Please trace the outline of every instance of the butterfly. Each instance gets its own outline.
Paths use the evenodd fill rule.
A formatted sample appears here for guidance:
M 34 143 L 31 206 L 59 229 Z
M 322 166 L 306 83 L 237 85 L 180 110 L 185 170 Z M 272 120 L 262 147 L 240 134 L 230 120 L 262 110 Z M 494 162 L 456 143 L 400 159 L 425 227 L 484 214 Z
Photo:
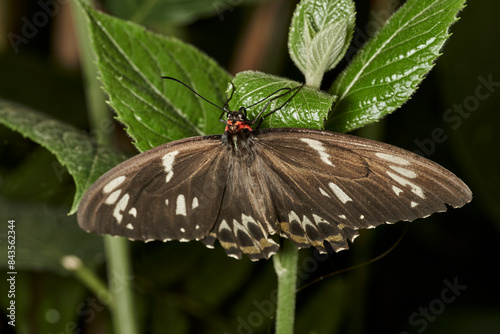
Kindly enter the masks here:
M 290 239 L 301 248 L 313 246 L 321 253 L 344 250 L 359 235 L 358 230 L 426 217 L 433 213 L 446 211 L 446 203 L 456 209 L 471 201 L 473 195 L 467 185 L 451 172 L 437 164 L 416 154 L 391 145 L 350 135 L 320 130 L 297 128 L 258 129 L 260 122 L 270 114 L 283 107 L 302 87 L 280 89 L 274 96 L 263 99 L 250 106 L 232 112 L 227 105 L 232 95 L 222 108 L 221 121 L 226 124 L 223 135 L 200 136 L 173 141 L 132 157 L 104 174 L 90 187 L 81 200 L 77 216 L 79 225 L 88 232 L 124 236 L 134 240 L 188 241 L 197 239 L 212 249 L 217 239 L 229 257 L 240 259 L 244 253 L 252 260 L 267 259 L 278 251 L 279 245 L 271 236 L 276 235 Z M 288 94 L 292 96 L 279 107 L 264 116 L 270 102 Z M 265 105 L 254 120 L 247 119 L 247 109 L 265 101 Z M 164 77 L 182 83 L 174 78 Z

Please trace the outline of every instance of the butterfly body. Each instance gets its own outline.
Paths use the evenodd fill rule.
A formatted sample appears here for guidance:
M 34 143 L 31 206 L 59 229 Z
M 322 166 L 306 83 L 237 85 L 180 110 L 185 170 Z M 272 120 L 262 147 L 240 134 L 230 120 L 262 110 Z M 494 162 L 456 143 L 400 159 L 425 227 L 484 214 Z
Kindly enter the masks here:
M 225 131 L 222 136 L 222 143 L 226 145 L 228 150 L 234 154 L 247 162 L 247 164 L 252 164 L 254 157 L 251 147 L 253 144 L 252 140 L 253 134 L 252 135 L 253 130 L 247 120 L 244 112 L 240 109 L 239 111 L 233 111 L 228 114 Z

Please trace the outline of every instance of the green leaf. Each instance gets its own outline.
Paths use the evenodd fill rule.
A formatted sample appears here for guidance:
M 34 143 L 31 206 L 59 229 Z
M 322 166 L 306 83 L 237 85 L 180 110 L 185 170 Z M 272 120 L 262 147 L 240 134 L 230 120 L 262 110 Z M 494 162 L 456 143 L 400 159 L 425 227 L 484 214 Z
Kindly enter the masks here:
M 315 88 L 319 88 L 324 73 L 333 68 L 341 59 L 347 50 L 352 36 L 355 24 L 355 12 L 354 3 L 350 0 L 331 0 L 327 1 L 303 0 L 297 7 L 294 13 L 289 33 L 288 47 L 291 58 L 305 76 L 307 85 Z
M 170 0 L 158 0 L 154 1 L 134 0 L 122 1 L 124 0 L 107 0 L 106 3 L 113 14 L 121 18 L 139 23 L 146 24 L 163 23 L 167 22 L 171 24 L 186 24 L 195 20 L 201 17 L 217 14 L 222 21 L 224 18 L 224 12 L 233 10 L 235 6 L 241 5 L 245 3 L 253 3 L 257 0 L 243 0 L 233 1 L 211 0 L 192 0 L 188 1 Z
M 68 216 L 64 208 L 32 203 L 7 200 L 0 198 L 0 205 L 2 213 L 2 219 L 6 222 L 0 231 L 0 244 L 7 245 L 7 220 L 15 219 L 14 230 L 16 234 L 16 270 L 40 270 L 53 272 L 66 276 L 71 273 L 61 265 L 61 261 L 64 256 L 73 255 L 78 257 L 88 266 L 92 268 L 104 262 L 102 237 L 87 233 L 80 229 L 74 216 Z M 7 267 L 7 252 L 0 252 L 0 267 Z
M 13 168 L 9 168 L 5 169 L 0 172 L 0 196 L 11 199 L 22 200 L 24 203 L 28 201 L 59 205 L 71 205 L 72 198 L 69 198 L 68 192 L 75 192 L 74 181 L 68 173 L 67 169 L 60 164 L 54 155 L 41 146 L 38 146 L 28 153 L 24 152 L 24 158 Z M 19 150 L 21 145 L 13 145 L 8 150 Z
M 268 117 L 262 123 L 261 128 L 270 127 L 270 128 L 281 127 L 296 127 L 322 129 L 326 118 L 336 97 L 306 86 L 304 86 L 296 96 L 286 104 L 284 108 L 279 110 Z M 230 102 L 230 106 L 232 110 L 237 110 L 241 107 L 249 106 L 254 104 L 258 101 L 270 96 L 280 89 L 300 86 L 300 83 L 284 78 L 253 71 L 239 72 L 233 81 L 235 88 L 234 96 Z M 267 110 L 270 111 L 280 106 L 292 96 L 288 93 L 287 95 L 270 103 Z M 265 102 L 248 109 L 248 115 L 249 119 L 254 119 L 266 104 Z
M 182 81 L 216 104 L 224 105 L 225 91 L 231 77 L 210 58 L 195 48 L 173 38 L 169 38 L 152 33 L 135 24 L 118 19 L 93 10 L 85 4 L 80 3 L 89 19 L 91 35 L 101 79 L 109 96 L 109 103 L 117 113 L 117 119 L 126 125 L 126 131 L 134 139 L 136 147 L 142 152 L 167 142 L 187 137 L 208 134 L 220 133 L 219 112 L 216 108 L 203 101 L 187 89 L 178 83 L 163 79 L 160 76 L 172 76 Z
M 339 76 L 330 89 L 329 93 L 338 95 L 338 100 L 327 122 L 326 128 L 334 131 L 347 132 L 378 120 L 398 108 L 409 99 L 425 76 L 432 68 L 436 59 L 440 56 L 442 47 L 450 35 L 449 28 L 457 19 L 457 14 L 464 6 L 464 0 L 451 0 L 447 1 L 431 0 L 410 0 L 394 14 L 383 28 L 360 51 L 346 70 Z
M 26 107 L 0 99 L 0 123 L 18 132 L 46 148 L 57 157 L 62 166 L 66 167 L 74 179 L 76 186 L 76 192 L 70 214 L 75 213 L 79 202 L 85 190 L 102 174 L 124 160 L 125 156 L 113 149 L 96 145 L 92 138 L 71 126 L 41 113 L 36 112 Z

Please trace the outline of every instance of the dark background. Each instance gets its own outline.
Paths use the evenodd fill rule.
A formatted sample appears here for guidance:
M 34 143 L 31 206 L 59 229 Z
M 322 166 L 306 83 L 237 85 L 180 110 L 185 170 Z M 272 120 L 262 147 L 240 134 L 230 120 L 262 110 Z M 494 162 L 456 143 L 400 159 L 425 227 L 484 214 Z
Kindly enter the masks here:
M 297 333 L 500 333 L 500 246 L 500 162 L 498 144 L 498 106 L 500 101 L 499 2 L 473 0 L 460 14 L 461 19 L 451 29 L 453 34 L 434 68 L 408 103 L 381 122 L 357 132 L 422 154 L 451 170 L 469 185 L 474 195 L 473 201 L 464 207 L 415 221 L 363 231 L 351 249 L 317 261 L 313 250 L 301 250 L 299 262 L 300 285 L 338 270 L 362 264 L 355 269 L 327 278 L 300 291 L 297 296 Z M 31 333 L 111 333 L 109 313 L 82 284 L 56 262 L 59 256 L 82 252 L 102 278 L 107 278 L 100 238 L 78 230 L 75 216 L 67 217 L 74 192 L 74 183 L 49 152 L 5 127 L 0 126 L 0 252 L 6 253 L 6 221 L 15 217 L 17 224 L 18 263 L 17 290 L 17 334 L 25 327 Z M 200 243 L 132 243 L 134 284 L 141 327 L 145 333 L 272 333 L 275 282 L 272 261 L 250 262 L 247 258 L 237 261 L 226 257 L 222 249 L 208 250 Z M 23 18 L 30 18 L 40 10 L 38 2 L 7 0 L 0 3 L 0 98 L 23 104 L 83 129 L 89 130 L 84 92 L 69 5 L 59 0 L 60 11 L 16 52 L 6 36 L 10 32 L 21 34 Z M 150 24 L 151 29 L 176 35 L 204 51 L 232 73 L 252 69 L 302 80 L 301 75 L 288 57 L 286 47 L 287 31 L 295 2 L 281 0 L 257 2 L 226 1 L 219 14 L 212 12 L 180 24 Z M 398 2 L 387 0 L 357 1 L 357 46 L 368 37 L 368 22 L 379 22 Z M 14 333 L 4 314 L 7 301 L 5 279 L 0 278 L 1 333 Z M 347 62 L 343 62 L 323 80 L 325 90 Z M 401 238 L 401 242 L 388 255 L 370 265 L 362 263 L 381 255 Z M 464 111 L 460 116 L 449 120 L 447 110 L 461 107 Z M 117 130 L 118 145 L 127 148 L 127 137 Z M 484 80 L 496 83 L 487 88 Z

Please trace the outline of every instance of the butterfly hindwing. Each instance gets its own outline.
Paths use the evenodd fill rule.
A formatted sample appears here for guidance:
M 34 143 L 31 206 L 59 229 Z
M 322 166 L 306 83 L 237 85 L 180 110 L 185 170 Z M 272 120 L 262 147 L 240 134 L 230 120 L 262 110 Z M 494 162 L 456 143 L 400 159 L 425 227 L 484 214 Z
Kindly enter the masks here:
M 274 208 L 270 191 L 272 191 L 267 173 L 266 165 L 262 162 L 262 157 L 257 154 L 253 157 L 251 164 L 233 155 L 229 155 L 228 180 L 221 206 L 218 222 L 214 230 L 220 242 L 228 255 L 239 259 L 243 253 L 248 255 L 253 261 L 262 258 L 268 258 L 278 250 L 278 245 L 268 236 L 277 232 Z

